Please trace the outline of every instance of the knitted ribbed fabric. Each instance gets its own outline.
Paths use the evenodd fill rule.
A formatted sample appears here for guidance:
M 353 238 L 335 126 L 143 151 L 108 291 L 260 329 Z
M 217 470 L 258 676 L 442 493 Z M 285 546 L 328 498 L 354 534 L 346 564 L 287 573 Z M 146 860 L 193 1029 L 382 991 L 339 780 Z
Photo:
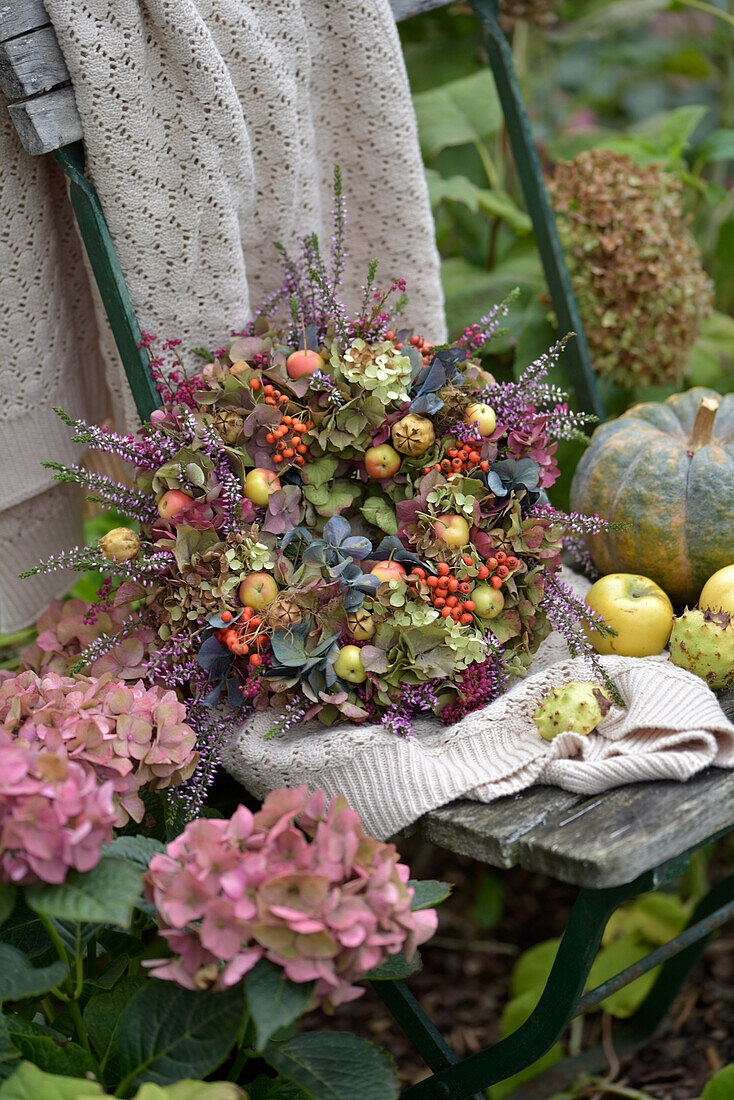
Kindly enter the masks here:
M 448 727 L 433 719 L 414 722 L 414 737 L 403 741 L 376 725 L 323 727 L 313 722 L 266 741 L 265 736 L 275 717 L 266 711 L 253 717 L 225 749 L 225 767 L 259 798 L 273 788 L 307 783 L 310 789 L 324 789 L 330 796 L 341 792 L 360 814 L 367 832 L 385 839 L 429 811 L 461 797 L 487 802 L 522 790 L 535 783 L 551 784 L 580 794 L 592 794 L 627 783 L 663 779 L 685 780 L 710 765 L 734 768 L 734 725 L 728 721 L 711 691 L 701 679 L 672 665 L 664 654 L 654 658 L 604 657 L 601 664 L 618 687 L 626 707 L 613 706 L 596 731 L 586 736 L 563 732 L 547 743 L 536 730 L 532 715 L 544 694 L 571 681 L 595 679 L 584 659 L 569 660 L 562 638 L 554 634 L 544 641 L 527 676 L 495 702 Z M 589 584 L 578 578 L 573 585 L 582 592 Z
M 251 311 L 281 280 L 275 241 L 293 248 L 300 235 L 316 231 L 329 251 L 333 166 L 341 165 L 349 213 L 347 304 L 356 307 L 370 259 L 380 258 L 378 278 L 405 277 L 410 298 L 404 321 L 437 343 L 446 338 L 438 259 L 408 84 L 389 0 L 114 0 L 45 0 L 71 75 L 83 127 L 88 168 L 97 188 L 141 326 L 160 338 L 179 337 L 186 347 L 216 347 L 248 321 Z M 27 567 L 79 538 L 78 512 L 68 514 L 70 494 L 53 488 L 40 460 L 75 461 L 80 455 L 51 409 L 60 404 L 72 415 L 99 418 L 114 412 L 118 428 L 134 426 L 134 409 L 77 240 L 61 172 L 50 157 L 31 158 L 23 152 L 4 109 L 0 109 L 0 384 L 0 460 L 4 474 L 0 503 L 0 543 L 13 548 L 13 569 Z M 5 568 L 0 573 L 0 629 L 12 630 L 30 622 L 60 586 L 59 576 L 24 586 Z

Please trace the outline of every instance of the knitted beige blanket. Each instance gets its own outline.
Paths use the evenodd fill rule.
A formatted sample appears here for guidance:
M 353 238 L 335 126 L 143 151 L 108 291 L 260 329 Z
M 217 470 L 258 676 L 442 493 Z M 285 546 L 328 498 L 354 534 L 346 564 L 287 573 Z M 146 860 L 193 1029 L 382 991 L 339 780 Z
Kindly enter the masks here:
M 448 727 L 431 718 L 414 723 L 413 737 L 401 740 L 377 725 L 322 727 L 313 721 L 267 741 L 275 715 L 267 712 L 251 719 L 225 749 L 225 767 L 258 798 L 275 787 L 305 784 L 333 795 L 341 792 L 362 817 L 367 832 L 385 839 L 431 810 L 462 797 L 487 802 L 522 790 L 535 783 L 549 784 L 582 794 L 592 794 L 631 782 L 666 779 L 684 781 L 708 766 L 734 767 L 734 729 L 706 684 L 699 678 L 672 665 L 664 654 L 655 658 L 605 657 L 600 661 L 620 691 L 625 707 L 613 706 L 594 733 L 584 736 L 565 731 L 547 743 L 538 733 L 532 718 L 535 708 L 547 692 L 572 680 L 594 680 L 589 664 L 583 659 L 570 660 L 563 639 L 553 633 L 541 646 L 528 675 L 495 702 Z M 573 577 L 575 589 L 585 591 L 589 583 Z
M 432 223 L 402 51 L 387 0 L 68 0 L 45 0 L 70 73 L 83 126 L 88 169 L 97 187 L 141 327 L 160 338 L 181 338 L 185 347 L 217 347 L 250 319 L 250 311 L 281 282 L 275 241 L 292 248 L 302 234 L 317 232 L 326 251 L 330 246 L 333 166 L 341 165 L 349 211 L 347 305 L 357 306 L 369 261 L 377 256 L 383 281 L 403 276 L 408 284 L 407 321 L 438 343 L 445 339 L 443 303 Z M 0 489 L 0 631 L 11 631 L 31 622 L 48 601 L 74 583 L 68 575 L 18 582 L 19 571 L 81 539 L 80 509 L 68 487 L 55 486 L 41 460 L 76 462 L 82 454 L 52 410 L 58 405 L 74 416 L 94 419 L 113 413 L 118 428 L 132 428 L 136 420 L 131 398 L 77 238 L 61 171 L 51 158 L 27 156 L 0 101 L 0 468 L 4 472 Z

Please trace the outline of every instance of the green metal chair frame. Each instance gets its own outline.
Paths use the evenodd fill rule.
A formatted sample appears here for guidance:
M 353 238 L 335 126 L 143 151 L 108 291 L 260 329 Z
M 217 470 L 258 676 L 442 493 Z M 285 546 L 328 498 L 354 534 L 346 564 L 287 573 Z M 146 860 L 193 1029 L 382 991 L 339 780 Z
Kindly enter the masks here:
M 734 916 L 734 875 L 712 890 L 699 906 L 685 932 L 591 992 L 582 993 L 607 920 L 618 905 L 681 874 L 698 846 L 621 886 L 580 890 L 547 985 L 534 1012 L 518 1030 L 493 1046 L 459 1061 L 421 1008 L 404 981 L 375 981 L 373 986 L 432 1071 L 432 1076 L 403 1092 L 403 1100 L 463 1100 L 529 1066 L 552 1046 L 572 1019 L 656 965 L 664 964 L 651 992 L 628 1026 L 629 1035 L 640 1040 L 654 1031 L 711 933 Z M 604 415 L 585 338 L 508 45 L 497 21 L 499 0 L 471 0 L 480 25 L 503 110 L 510 142 L 560 330 L 577 334 L 564 353 L 580 406 L 603 419 Z M 84 151 L 81 141 L 52 150 L 69 181 L 71 201 L 140 417 L 145 421 L 160 403 L 148 366 L 147 352 L 139 347 L 141 333 L 96 191 L 84 173 Z M 416 0 L 414 11 L 439 6 L 447 0 Z M 702 842 L 708 844 L 727 829 Z

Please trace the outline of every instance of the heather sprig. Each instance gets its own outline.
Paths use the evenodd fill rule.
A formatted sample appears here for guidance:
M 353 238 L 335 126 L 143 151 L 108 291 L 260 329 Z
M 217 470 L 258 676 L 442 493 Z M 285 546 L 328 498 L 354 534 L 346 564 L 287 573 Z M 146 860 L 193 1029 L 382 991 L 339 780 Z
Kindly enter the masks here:
M 142 586 L 154 583 L 156 576 L 165 573 L 170 566 L 172 555 L 169 550 L 159 550 L 150 554 L 142 552 L 133 560 L 122 562 L 107 559 L 98 545 L 94 546 L 79 545 L 68 550 L 62 551 L 34 567 L 19 574 L 20 578 L 66 570 L 93 571 L 114 574 L 124 579 L 138 581 Z
M 53 471 L 55 480 L 85 486 L 92 491 L 87 499 L 104 503 L 124 515 L 141 523 L 149 523 L 155 520 L 157 514 L 154 502 L 150 496 L 133 487 L 127 486 L 106 475 L 76 465 L 66 466 L 56 462 L 47 461 L 42 463 L 44 467 Z
M 225 522 L 225 531 L 237 531 L 240 525 L 240 507 L 242 499 L 242 486 L 240 480 L 232 470 L 225 446 L 222 440 L 206 421 L 196 421 L 191 413 L 186 413 L 185 422 L 193 438 L 197 433 L 202 441 L 202 450 L 212 463 L 217 478 L 221 487 L 220 500 Z
M 54 407 L 54 412 L 73 430 L 72 441 L 83 443 L 91 449 L 113 455 L 139 468 L 154 469 L 165 461 L 168 456 L 164 456 L 159 453 L 159 441 L 155 440 L 155 453 L 150 453 L 148 443 L 152 441 L 150 437 L 144 437 L 137 439 L 132 435 L 122 436 L 109 429 L 72 418 L 61 407 Z
M 596 673 L 613 695 L 615 702 L 623 705 L 618 690 L 602 665 L 584 628 L 584 623 L 603 636 L 616 635 L 616 631 L 609 627 L 602 616 L 592 610 L 573 590 L 567 583 L 549 575 L 546 579 L 544 595 L 540 606 L 546 613 L 554 629 L 563 636 L 572 658 L 583 657 L 587 659 Z

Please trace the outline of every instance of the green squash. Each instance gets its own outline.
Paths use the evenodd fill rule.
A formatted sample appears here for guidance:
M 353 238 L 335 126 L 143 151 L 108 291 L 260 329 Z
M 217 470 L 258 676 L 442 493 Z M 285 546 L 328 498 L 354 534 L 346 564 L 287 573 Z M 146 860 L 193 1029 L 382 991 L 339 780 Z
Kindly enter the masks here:
M 658 583 L 675 603 L 695 604 L 706 580 L 719 569 L 734 562 L 734 393 L 720 397 L 715 391 L 700 387 L 674 395 L 662 403 L 645 403 L 634 406 L 620 417 L 598 426 L 578 467 L 571 488 L 571 507 L 585 514 L 596 513 L 609 522 L 629 524 L 629 528 L 589 537 L 588 543 L 593 562 L 602 573 L 631 572 L 646 575 Z

